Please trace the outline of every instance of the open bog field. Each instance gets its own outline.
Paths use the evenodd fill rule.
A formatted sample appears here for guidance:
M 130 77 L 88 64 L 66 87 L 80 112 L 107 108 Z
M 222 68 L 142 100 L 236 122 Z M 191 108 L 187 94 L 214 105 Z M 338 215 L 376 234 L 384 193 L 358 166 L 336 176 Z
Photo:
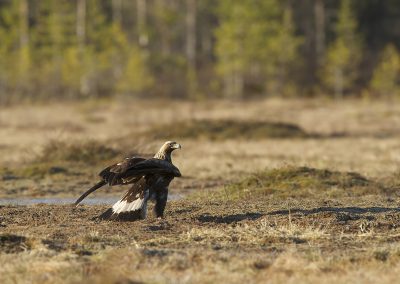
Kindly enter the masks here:
M 251 102 L 225 102 L 221 101 L 198 103 L 167 101 L 102 100 L 77 103 L 37 105 L 23 105 L 0 109 L 0 219 L 0 283 L 133 283 L 254 283 L 344 283 L 392 283 L 397 281 L 400 270 L 400 104 L 358 100 L 337 102 L 318 100 L 271 100 Z M 173 152 L 173 161 L 181 170 L 183 177 L 172 182 L 170 189 L 173 199 L 168 203 L 165 220 L 148 219 L 136 222 L 104 222 L 93 218 L 108 207 L 104 204 L 85 204 L 76 208 L 64 201 L 73 200 L 97 181 L 96 175 L 104 167 L 128 155 L 151 156 L 165 140 L 175 140 L 183 145 L 182 150 Z M 119 198 L 125 192 L 123 187 L 99 189 L 91 198 Z M 48 199 L 55 200 L 62 197 L 62 204 L 21 204 L 29 200 Z

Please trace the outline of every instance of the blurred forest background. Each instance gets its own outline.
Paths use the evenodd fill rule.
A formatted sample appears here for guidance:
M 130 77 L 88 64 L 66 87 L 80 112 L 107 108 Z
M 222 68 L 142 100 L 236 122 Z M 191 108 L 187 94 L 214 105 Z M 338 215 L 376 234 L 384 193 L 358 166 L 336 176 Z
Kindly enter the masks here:
M 0 102 L 4 104 L 24 100 L 78 99 L 88 97 L 104 97 L 118 95 L 158 98 L 202 99 L 223 97 L 236 99 L 273 96 L 289 97 L 326 96 L 337 98 L 348 96 L 364 96 L 384 98 L 393 98 L 399 95 L 400 2 L 395 0 L 217 0 L 27 0 L 0 0 Z

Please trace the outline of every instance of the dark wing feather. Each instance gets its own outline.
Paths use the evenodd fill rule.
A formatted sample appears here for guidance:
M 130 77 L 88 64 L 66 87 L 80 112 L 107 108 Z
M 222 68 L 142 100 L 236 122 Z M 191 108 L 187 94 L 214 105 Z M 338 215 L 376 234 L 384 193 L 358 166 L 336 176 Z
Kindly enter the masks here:
M 148 174 L 158 174 L 171 176 L 180 178 L 181 174 L 178 168 L 171 163 L 167 161 L 153 158 L 142 161 L 136 164 L 132 167 L 128 169 L 125 173 L 119 175 L 121 178 L 134 177 L 140 176 Z
M 95 191 L 106 184 L 107 183 L 103 180 L 99 182 L 88 190 L 78 198 L 78 199 L 75 203 L 76 206 L 85 198 L 91 193 Z
M 135 183 L 132 186 L 124 195 L 114 206 L 103 213 L 99 217 L 100 219 L 109 220 L 132 221 L 144 218 L 146 213 L 146 205 L 148 197 L 149 197 L 148 182 L 146 178 L 142 177 Z
M 132 158 L 127 158 L 123 161 L 119 163 L 110 166 L 106 168 L 99 173 L 99 176 L 103 178 L 109 185 L 126 184 L 136 182 L 137 180 L 136 178 L 123 180 L 121 177 L 128 169 L 132 167 L 138 163 L 146 160 L 147 159 L 136 157 L 130 157 Z

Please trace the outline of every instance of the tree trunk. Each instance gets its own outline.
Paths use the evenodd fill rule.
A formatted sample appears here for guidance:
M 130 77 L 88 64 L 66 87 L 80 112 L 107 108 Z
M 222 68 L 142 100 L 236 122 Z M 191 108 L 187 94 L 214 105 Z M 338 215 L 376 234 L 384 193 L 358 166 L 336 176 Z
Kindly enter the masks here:
M 317 64 L 319 67 L 323 65 L 324 58 L 325 52 L 325 13 L 324 0 L 315 0 L 314 4 L 315 24 L 315 45 L 317 61 Z
M 339 68 L 336 68 L 335 71 L 335 96 L 336 100 L 340 100 L 343 99 L 344 94 L 343 79 L 344 81 L 343 74 L 343 70 Z
M 76 32 L 78 45 L 79 49 L 83 49 L 85 44 L 86 29 L 85 28 L 86 8 L 86 0 L 77 0 L 77 13 Z
M 113 22 L 121 27 L 122 25 L 122 0 L 112 0 L 112 18 Z
M 193 98 L 196 94 L 197 89 L 196 58 L 196 23 L 197 5 L 196 0 L 186 0 L 186 48 L 187 70 L 187 79 L 188 95 Z
M 225 75 L 224 80 L 224 89 L 225 95 L 227 98 L 234 99 L 239 99 L 243 98 L 243 94 L 244 80 L 243 76 L 241 72 L 235 71 L 233 71 L 228 74 Z
M 28 45 L 29 41 L 29 32 L 28 34 L 29 26 L 29 16 L 28 1 L 26 0 L 20 0 L 19 10 L 20 18 L 20 33 L 19 38 L 20 44 L 20 48 L 22 48 Z
M 158 28 L 159 32 L 158 34 L 160 45 L 161 53 L 163 57 L 167 57 L 172 54 L 171 53 L 170 38 L 170 33 L 169 28 L 165 23 L 163 18 L 159 19 L 156 18 Z M 167 9 L 167 5 L 169 4 L 169 1 L 165 0 L 155 0 L 155 9 L 159 11 L 156 13 L 160 15 L 163 14 L 163 9 Z
M 77 6 L 76 29 L 76 33 L 78 46 L 79 60 L 83 65 L 85 60 L 86 30 L 86 0 L 77 0 Z M 87 78 L 84 70 L 81 75 L 80 80 L 80 92 L 82 95 L 86 95 L 90 92 L 89 88 Z
M 27 0 L 20 0 L 18 10 L 19 8 L 19 45 L 17 61 L 17 66 L 18 74 L 16 78 L 16 87 L 17 95 L 23 93 L 29 88 L 30 59 L 29 38 L 29 9 Z
M 137 5 L 137 20 L 138 36 L 138 40 L 139 46 L 143 47 L 144 48 L 148 46 L 148 41 L 147 26 L 146 28 L 147 22 L 147 7 L 146 0 L 138 0 L 136 1 Z

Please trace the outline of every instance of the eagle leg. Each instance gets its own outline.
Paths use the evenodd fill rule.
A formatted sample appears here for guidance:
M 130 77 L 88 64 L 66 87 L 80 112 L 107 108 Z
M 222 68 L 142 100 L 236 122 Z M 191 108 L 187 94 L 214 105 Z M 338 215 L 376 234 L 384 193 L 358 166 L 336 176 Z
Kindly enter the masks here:
M 165 187 L 160 190 L 156 191 L 155 196 L 155 201 L 156 201 L 154 209 L 155 214 L 157 218 L 163 218 L 163 216 L 167 201 L 168 197 L 168 188 L 165 188 Z

